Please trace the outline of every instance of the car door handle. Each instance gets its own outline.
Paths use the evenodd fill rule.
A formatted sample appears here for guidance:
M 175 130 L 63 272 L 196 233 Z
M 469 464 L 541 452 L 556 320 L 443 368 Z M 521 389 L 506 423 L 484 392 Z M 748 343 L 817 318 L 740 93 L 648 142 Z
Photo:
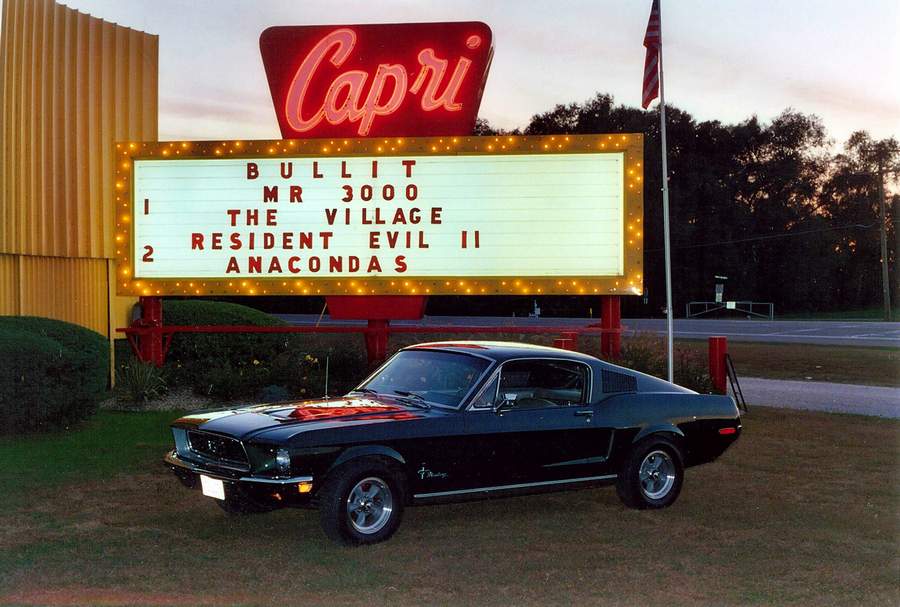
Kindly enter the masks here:
M 593 410 L 591 409 L 585 409 L 581 410 L 576 410 L 574 414 L 576 415 L 574 416 L 582 416 L 589 417 L 593 415 Z

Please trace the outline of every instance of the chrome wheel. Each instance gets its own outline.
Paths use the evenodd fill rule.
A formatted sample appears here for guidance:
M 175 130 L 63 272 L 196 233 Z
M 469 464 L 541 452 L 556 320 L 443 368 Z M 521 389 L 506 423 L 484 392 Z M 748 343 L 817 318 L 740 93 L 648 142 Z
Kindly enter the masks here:
M 665 497 L 671 490 L 675 483 L 676 475 L 676 467 L 670 455 L 662 450 L 654 450 L 647 454 L 639 467 L 639 476 L 641 491 L 646 498 L 652 500 L 659 500 Z
M 361 480 L 350 490 L 346 503 L 346 511 L 351 526 L 359 533 L 368 535 L 376 533 L 384 527 L 390 519 L 393 509 L 393 496 L 387 483 L 382 479 L 375 477 L 369 477 Z

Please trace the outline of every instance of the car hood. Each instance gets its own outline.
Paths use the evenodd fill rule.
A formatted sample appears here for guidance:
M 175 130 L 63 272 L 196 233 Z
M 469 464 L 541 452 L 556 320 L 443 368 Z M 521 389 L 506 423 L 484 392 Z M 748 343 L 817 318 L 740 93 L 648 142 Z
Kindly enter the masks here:
M 440 414 L 435 409 L 427 410 L 404 405 L 400 401 L 386 396 L 372 396 L 283 402 L 243 407 L 195 412 L 173 421 L 173 426 L 195 429 L 222 434 L 244 439 L 263 431 L 288 426 L 320 426 L 352 422 L 357 423 L 375 423 L 383 421 L 399 421 L 420 419 Z

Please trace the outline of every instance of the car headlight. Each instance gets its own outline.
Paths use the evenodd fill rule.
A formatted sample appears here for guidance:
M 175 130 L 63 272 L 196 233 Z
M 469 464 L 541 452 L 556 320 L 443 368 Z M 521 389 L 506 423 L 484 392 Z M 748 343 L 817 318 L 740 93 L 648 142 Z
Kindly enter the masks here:
M 275 459 L 276 469 L 280 474 L 290 475 L 291 470 L 291 458 L 288 450 L 284 448 L 279 448 L 276 453 Z

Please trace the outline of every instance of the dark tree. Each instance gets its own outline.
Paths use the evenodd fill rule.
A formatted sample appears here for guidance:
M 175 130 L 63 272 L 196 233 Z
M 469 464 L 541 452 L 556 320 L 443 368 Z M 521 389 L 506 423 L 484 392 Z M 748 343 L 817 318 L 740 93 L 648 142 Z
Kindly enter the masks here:
M 726 298 L 774 302 L 779 312 L 869 306 L 876 302 L 872 272 L 878 272 L 868 247 L 878 245 L 877 235 L 863 246 L 857 228 L 844 228 L 845 224 L 872 225 L 873 196 L 871 175 L 864 184 L 841 174 L 859 172 L 860 162 L 872 169 L 871 153 L 862 160 L 861 149 L 879 149 L 887 167 L 892 144 L 851 138 L 846 153 L 833 158 L 825 129 L 818 117 L 788 109 L 767 124 L 754 117 L 732 126 L 715 121 L 696 122 L 689 114 L 671 106 L 667 108 L 667 122 L 674 306 L 677 314 L 689 300 L 711 300 L 717 275 L 727 275 Z M 599 94 L 586 102 L 557 105 L 553 110 L 534 116 L 523 132 L 533 134 L 640 132 L 645 135 L 645 288 L 648 304 L 626 297 L 625 310 L 628 314 L 659 314 L 665 304 L 664 287 L 659 124 L 658 110 L 645 111 L 616 104 L 610 95 Z M 852 152 L 854 168 L 842 169 Z M 864 213 L 857 208 L 864 199 L 869 206 Z M 839 213 L 841 206 L 857 210 Z
M 874 142 L 866 131 L 854 132 L 845 145 L 843 153 L 834 157 L 832 172 L 821 193 L 821 210 L 833 226 L 847 226 L 828 235 L 831 249 L 832 275 L 829 282 L 833 286 L 835 297 L 833 305 L 844 308 L 870 305 L 881 301 L 882 292 L 880 238 L 879 175 L 895 175 L 900 165 L 900 151 L 896 140 L 892 138 Z M 897 238 L 895 220 L 897 207 L 895 195 L 886 201 L 888 242 L 888 260 L 891 267 L 894 302 L 898 296 L 896 272 Z

